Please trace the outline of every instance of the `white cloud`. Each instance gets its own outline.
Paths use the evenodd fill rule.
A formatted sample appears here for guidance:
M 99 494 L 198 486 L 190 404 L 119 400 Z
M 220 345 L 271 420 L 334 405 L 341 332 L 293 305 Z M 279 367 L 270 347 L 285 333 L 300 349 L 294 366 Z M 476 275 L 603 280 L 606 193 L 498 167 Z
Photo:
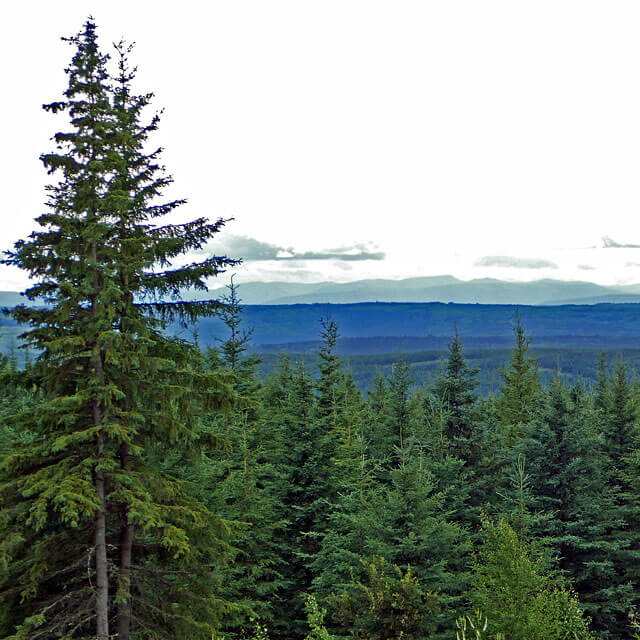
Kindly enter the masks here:
M 557 269 L 558 265 L 550 260 L 535 258 L 525 258 L 510 256 L 485 256 L 476 261 L 474 264 L 479 267 L 499 267 L 508 269 L 512 268 L 525 269 Z

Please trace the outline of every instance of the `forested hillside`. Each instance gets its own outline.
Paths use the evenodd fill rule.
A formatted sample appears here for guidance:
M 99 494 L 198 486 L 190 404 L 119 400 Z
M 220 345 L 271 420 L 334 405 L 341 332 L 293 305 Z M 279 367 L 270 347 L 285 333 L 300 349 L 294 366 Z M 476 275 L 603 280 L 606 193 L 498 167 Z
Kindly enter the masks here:
M 449 336 L 444 357 L 426 374 L 408 355 L 383 364 L 362 391 L 338 350 L 340 333 L 364 322 L 373 305 L 344 308 L 318 325 L 318 307 L 299 307 L 287 321 L 270 319 L 282 341 L 318 340 L 311 361 L 304 350 L 263 367 L 251 344 L 261 334 L 232 284 L 222 299 L 183 300 L 182 291 L 207 292 L 207 282 L 238 264 L 238 258 L 206 253 L 207 244 L 228 221 L 199 218 L 177 224 L 165 218 L 186 201 L 162 198 L 172 181 L 161 163 L 161 149 L 149 146 L 160 116 L 144 117 L 153 94 L 136 94 L 130 45 L 116 42 L 110 57 L 101 49 L 94 20 L 88 19 L 79 33 L 67 40 L 73 50 L 63 97 L 43 108 L 66 119 L 40 160 L 58 181 L 48 186 L 46 209 L 36 220 L 37 229 L 3 256 L 2 265 L 20 268 L 31 280 L 24 303 L 9 311 L 28 357 L 0 356 L 0 636 L 6 640 L 348 640 L 624 640 L 640 637 L 640 383 L 621 355 L 607 357 L 598 351 L 599 326 L 632 343 L 640 310 L 633 305 L 590 315 L 577 306 L 571 333 L 593 344 L 591 384 L 533 357 L 528 335 L 555 315 L 546 310 L 472 306 L 457 326 L 448 306 L 428 307 L 440 337 Z M 511 339 L 489 390 L 481 394 L 482 373 L 467 356 L 462 335 Z M 425 328 L 425 305 L 407 307 L 410 325 Z M 198 332 L 215 322 L 218 340 L 207 346 Z M 493 330 L 476 336 L 470 328 L 477 320 Z M 567 328 L 558 323 L 548 336 L 565 337 Z M 394 321 L 385 310 L 378 326 Z
M 319 319 L 330 316 L 341 325 L 341 353 L 372 353 L 389 351 L 389 339 L 403 340 L 399 350 L 412 351 L 444 347 L 455 327 L 470 342 L 470 346 L 491 348 L 508 345 L 515 315 L 519 314 L 540 347 L 601 348 L 639 346 L 640 342 L 640 304 L 620 304 L 529 306 L 491 304 L 390 303 L 275 305 L 245 305 L 245 317 L 253 332 L 253 344 L 259 348 L 280 345 L 299 350 L 302 343 L 317 341 Z M 187 328 L 178 323 L 169 324 L 171 333 L 192 339 L 196 332 L 200 344 L 213 347 L 217 340 L 225 337 L 226 327 L 218 316 L 200 318 L 194 325 Z M 7 317 L 0 319 L 0 334 L 15 335 L 15 321 Z M 18 302 L 11 298 L 7 306 L 12 307 Z M 240 294 L 244 301 L 244 285 L 240 285 Z
M 570 382 L 579 381 L 588 386 L 596 381 L 598 355 L 605 350 L 613 362 L 623 358 L 635 369 L 640 363 L 640 305 L 623 304 L 541 307 L 520 307 L 513 305 L 416 304 L 412 303 L 390 304 L 371 303 L 351 305 L 244 306 L 244 321 L 252 330 L 252 339 L 248 348 L 263 359 L 258 371 L 261 377 L 273 371 L 281 354 L 304 358 L 312 366 L 319 346 L 318 327 L 323 318 L 332 317 L 342 329 L 335 353 L 345 357 L 345 364 L 362 392 L 372 384 L 378 370 L 389 373 L 391 365 L 401 357 L 407 358 L 418 379 L 432 379 L 444 365 L 448 343 L 456 328 L 464 340 L 468 358 L 481 370 L 479 393 L 484 396 L 496 388 L 500 368 L 508 357 L 515 317 L 519 314 L 533 338 L 533 351 L 540 362 L 542 378 L 547 381 L 558 372 Z M 202 319 L 193 324 L 172 323 L 167 327 L 168 334 L 197 341 L 201 347 L 214 347 L 225 338 L 227 330 L 222 319 L 216 316 Z M 35 356 L 33 351 L 19 349 L 22 328 L 7 316 L 0 318 L 0 352 L 13 355 L 21 365 Z M 245 286 L 240 285 L 237 290 L 244 302 Z
M 626 304 L 572 305 L 549 307 L 542 306 L 488 305 L 466 305 L 434 303 L 364 303 L 349 305 L 300 305 L 246 306 L 246 319 L 254 331 L 255 344 L 290 343 L 317 339 L 317 327 L 319 318 L 331 316 L 339 323 L 344 337 L 353 338 L 450 336 L 456 327 L 461 334 L 471 338 L 481 337 L 499 339 L 503 344 L 510 338 L 514 317 L 517 311 L 533 336 L 546 340 L 583 339 L 592 341 L 599 338 L 603 341 L 608 337 L 623 338 L 640 338 L 640 304 Z M 199 339 L 206 344 L 212 344 L 214 338 L 224 336 L 224 328 L 219 318 L 201 319 L 197 327 Z
M 189 481 L 193 497 L 225 524 L 209 583 L 219 632 L 229 637 L 291 638 L 320 637 L 385 638 L 450 638 L 488 620 L 485 638 L 628 638 L 633 633 L 639 583 L 640 543 L 635 532 L 640 486 L 636 481 L 639 449 L 637 415 L 640 391 L 623 362 L 611 367 L 602 358 L 594 391 L 558 378 L 543 386 L 522 325 L 515 325 L 514 345 L 492 396 L 482 399 L 477 394 L 479 371 L 470 367 L 458 336 L 450 341 L 444 369 L 428 383 L 413 376 L 404 360 L 396 362 L 387 376 L 379 376 L 363 395 L 335 352 L 338 327 L 332 320 L 324 323 L 316 367 L 285 356 L 262 384 L 256 376 L 257 358 L 247 354 L 249 336 L 242 322 L 241 309 L 231 297 L 225 314 L 228 340 L 192 360 L 192 369 L 229 382 L 232 400 L 225 410 L 197 412 L 208 441 L 196 458 L 157 449 L 146 463 Z M 2 448 L 6 466 L 29 433 L 15 428 L 12 416 L 25 409 L 30 416 L 43 400 L 39 394 L 4 382 Z M 6 588 L 3 615 L 5 636 L 20 616 Z M 6 358 L 3 366 L 14 382 L 25 376 Z M 158 597 L 172 599 L 172 588 L 160 580 Z M 144 592 L 138 606 L 145 610 Z
M 640 349 L 603 349 L 537 348 L 533 342 L 531 350 L 539 365 L 539 375 L 542 382 L 547 384 L 557 377 L 569 384 L 579 384 L 588 389 L 596 388 L 598 376 L 598 362 L 604 351 L 609 362 L 613 364 L 624 361 L 633 373 L 640 368 Z M 446 365 L 448 347 L 426 351 L 406 352 L 399 350 L 378 354 L 344 355 L 342 359 L 345 370 L 349 372 L 360 391 L 365 392 L 373 385 L 378 374 L 389 376 L 396 363 L 402 360 L 408 365 L 413 382 L 411 386 L 413 391 L 420 384 L 431 384 L 442 372 Z M 467 341 L 463 338 L 466 356 L 470 365 L 478 369 L 478 395 L 482 398 L 496 394 L 501 378 L 501 370 L 509 359 L 510 350 L 506 348 L 483 349 L 467 348 Z M 261 361 L 257 368 L 258 377 L 263 381 L 276 370 L 283 356 L 287 356 L 295 360 L 303 360 L 315 379 L 319 357 L 315 351 L 298 352 L 284 349 L 277 352 L 252 351 Z

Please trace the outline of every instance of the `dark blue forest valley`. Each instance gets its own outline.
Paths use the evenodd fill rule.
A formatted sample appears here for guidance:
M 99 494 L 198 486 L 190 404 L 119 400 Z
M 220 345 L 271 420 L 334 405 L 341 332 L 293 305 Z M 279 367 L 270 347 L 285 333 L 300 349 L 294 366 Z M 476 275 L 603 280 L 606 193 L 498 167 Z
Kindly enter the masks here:
M 388 374 L 394 362 L 404 359 L 410 364 L 414 386 L 428 384 L 443 368 L 450 339 L 458 331 L 471 364 L 479 368 L 480 392 L 483 396 L 493 391 L 500 379 L 499 370 L 508 363 L 513 341 L 513 326 L 518 313 L 531 341 L 531 353 L 538 359 L 542 380 L 549 381 L 559 372 L 569 383 L 581 382 L 589 386 L 596 381 L 598 361 L 603 351 L 611 364 L 624 360 L 632 371 L 640 368 L 640 304 L 611 304 L 547 306 L 438 303 L 369 303 L 350 304 L 245 305 L 242 312 L 242 325 L 251 332 L 250 351 L 262 357 L 260 372 L 264 377 L 274 371 L 282 355 L 290 355 L 295 361 L 303 357 L 312 374 L 316 369 L 322 319 L 331 318 L 338 324 L 340 335 L 335 352 L 343 357 L 359 388 L 364 391 L 370 387 L 377 373 Z M 189 340 L 197 339 L 201 347 L 214 347 L 227 337 L 228 329 L 218 317 L 208 317 L 189 327 L 174 325 L 168 331 Z M 20 328 L 6 315 L 0 321 L 0 346 L 5 354 L 15 348 Z M 24 353 L 16 349 L 19 361 L 24 359 Z

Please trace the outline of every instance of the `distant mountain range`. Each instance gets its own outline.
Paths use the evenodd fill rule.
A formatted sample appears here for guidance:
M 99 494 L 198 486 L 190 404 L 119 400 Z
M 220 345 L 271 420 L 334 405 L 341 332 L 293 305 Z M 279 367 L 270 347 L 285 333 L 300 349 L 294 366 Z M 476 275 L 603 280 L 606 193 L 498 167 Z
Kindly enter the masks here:
M 306 304 L 320 303 L 345 304 L 365 302 L 448 302 L 458 303 L 544 305 L 615 303 L 640 303 L 640 284 L 621 286 L 603 286 L 587 282 L 545 279 L 528 282 L 510 282 L 493 279 L 477 279 L 466 281 L 446 276 L 412 278 L 400 280 L 374 279 L 343 283 L 322 282 L 309 284 L 274 282 L 252 282 L 239 285 L 238 292 L 244 304 L 273 305 Z M 217 297 L 226 293 L 224 287 L 211 290 L 210 295 Z
M 491 388 L 491 379 L 497 380 L 499 368 L 507 361 L 513 342 L 513 324 L 518 313 L 544 368 L 550 376 L 558 368 L 586 379 L 593 378 L 600 351 L 609 351 L 612 363 L 621 356 L 640 366 L 640 304 L 612 304 L 618 301 L 633 302 L 640 299 L 633 289 L 599 287 L 588 283 L 544 281 L 519 285 L 497 281 L 480 281 L 473 304 L 445 302 L 369 302 L 338 304 L 336 298 L 314 299 L 313 289 L 304 294 L 298 285 L 252 283 L 241 287 L 240 293 L 248 303 L 271 295 L 275 304 L 246 304 L 243 314 L 243 326 L 252 331 L 250 349 L 265 356 L 263 372 L 273 370 L 279 354 L 288 353 L 312 361 L 319 346 L 322 318 L 330 316 L 337 322 L 340 332 L 337 351 L 346 357 L 360 387 L 368 389 L 378 366 L 387 372 L 400 353 L 408 354 L 418 379 L 423 379 L 442 367 L 441 359 L 452 336 L 458 329 L 472 362 L 482 363 L 490 374 L 482 380 L 483 394 Z M 220 318 L 214 316 L 201 319 L 196 326 L 169 325 L 168 332 L 189 340 L 198 339 L 200 346 L 215 346 L 228 337 L 229 331 Z M 354 295 L 356 291 L 376 290 L 397 297 L 400 291 L 420 291 L 428 297 L 430 288 L 412 287 L 424 279 L 398 282 L 384 281 L 362 282 L 335 286 L 339 294 Z M 23 331 L 10 317 L 0 315 L 0 352 L 14 354 L 22 365 L 29 355 L 20 346 L 19 334 Z M 446 300 L 452 299 L 456 290 L 460 296 L 471 283 L 442 277 L 439 284 L 428 278 L 432 291 L 451 290 Z M 0 292 L 0 305 L 10 307 L 24 300 L 18 293 Z M 283 304 L 286 295 L 296 289 L 296 300 L 309 295 L 314 304 Z M 517 304 L 495 304 L 497 294 L 516 296 Z M 479 304 L 480 295 L 489 295 L 493 291 L 492 304 Z M 542 296 L 547 305 L 531 305 Z M 209 296 L 220 296 L 225 290 L 210 291 Z M 322 285 L 328 297 L 331 285 Z M 583 303 L 559 305 L 566 300 Z
M 603 286 L 588 282 L 544 279 L 527 282 L 511 282 L 488 278 L 465 281 L 448 275 L 443 276 L 411 278 L 399 280 L 373 279 L 344 283 L 325 282 L 317 283 L 252 282 L 240 284 L 237 291 L 244 305 L 337 304 L 349 304 L 365 302 L 434 302 L 472 304 L 560 305 L 572 304 L 585 305 L 604 303 L 640 303 L 640 284 L 631 285 Z M 0 292 L 0 306 L 10 307 L 26 301 L 18 292 Z M 187 293 L 184 298 L 191 299 L 219 298 L 228 292 L 225 287 L 216 287 L 205 293 Z

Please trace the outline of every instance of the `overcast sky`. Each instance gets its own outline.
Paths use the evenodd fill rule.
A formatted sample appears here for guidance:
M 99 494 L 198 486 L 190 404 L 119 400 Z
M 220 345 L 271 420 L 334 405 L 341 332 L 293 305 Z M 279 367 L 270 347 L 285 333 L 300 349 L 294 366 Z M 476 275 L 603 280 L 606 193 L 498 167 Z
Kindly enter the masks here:
M 33 218 L 41 212 L 47 177 L 37 156 L 51 148 L 49 138 L 64 122 L 42 111 L 40 104 L 60 98 L 72 49 L 58 38 L 76 32 L 90 12 L 95 17 L 104 49 L 121 37 L 137 42 L 134 58 L 139 67 L 138 88 L 156 92 L 155 106 L 166 110 L 155 141 L 166 148 L 164 159 L 176 182 L 172 194 L 190 199 L 180 216 L 235 217 L 211 251 L 226 250 L 245 260 L 239 280 L 339 280 L 445 274 L 525 280 L 546 277 L 625 283 L 640 282 L 640 248 L 640 211 L 640 4 L 636 1 L 460 1 L 290 0 L 175 2 L 64 0 L 11 3 L 4 7 L 0 44 L 3 74 L 1 179 L 2 199 L 0 248 L 6 249 L 33 229 Z M 0 289 L 18 290 L 25 285 L 23 274 L 0 266 Z

